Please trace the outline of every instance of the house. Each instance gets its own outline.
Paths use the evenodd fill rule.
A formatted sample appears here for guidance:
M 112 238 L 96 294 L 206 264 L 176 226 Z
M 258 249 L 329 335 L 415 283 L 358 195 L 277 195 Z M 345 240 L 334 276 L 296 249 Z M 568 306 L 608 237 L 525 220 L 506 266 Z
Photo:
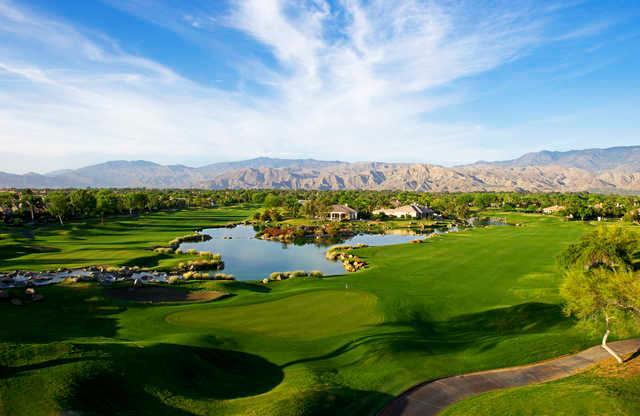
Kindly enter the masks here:
M 333 205 L 329 208 L 328 215 L 329 219 L 338 221 L 343 220 L 356 220 L 358 217 L 358 211 L 346 205 L 336 204 L 338 205 Z
M 422 206 L 415 204 L 409 204 L 411 205 L 406 205 L 395 208 L 378 209 L 373 211 L 373 215 L 379 215 L 383 214 L 390 217 L 403 218 L 423 218 L 432 217 L 437 214 L 430 208 L 426 206 Z
M 545 214 L 552 214 L 560 212 L 565 210 L 566 208 L 565 206 L 553 205 L 555 206 L 551 206 L 544 208 L 543 208 L 542 212 Z

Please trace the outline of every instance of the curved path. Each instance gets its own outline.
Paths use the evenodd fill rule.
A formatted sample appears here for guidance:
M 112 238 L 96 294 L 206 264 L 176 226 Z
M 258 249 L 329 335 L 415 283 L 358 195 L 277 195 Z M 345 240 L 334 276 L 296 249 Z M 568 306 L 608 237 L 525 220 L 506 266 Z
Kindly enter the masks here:
M 612 357 L 599 345 L 575 354 L 561 357 L 529 365 L 472 373 L 440 379 L 423 383 L 413 387 L 389 403 L 378 415 L 383 416 L 391 416 L 436 415 L 446 407 L 465 398 L 493 390 L 540 383 L 567 377 L 575 374 L 603 360 Z M 640 339 L 620 341 L 607 344 L 621 355 L 633 354 L 640 349 Z

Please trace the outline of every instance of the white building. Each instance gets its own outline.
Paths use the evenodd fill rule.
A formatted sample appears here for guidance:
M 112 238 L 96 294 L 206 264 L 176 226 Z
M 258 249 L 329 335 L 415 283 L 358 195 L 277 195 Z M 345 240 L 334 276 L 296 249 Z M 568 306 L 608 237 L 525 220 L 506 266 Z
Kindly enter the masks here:
M 401 206 L 396 208 L 392 208 L 378 209 L 373 211 L 373 215 L 378 215 L 383 214 L 389 217 L 404 218 L 424 218 L 431 217 L 435 216 L 435 212 L 430 208 L 426 206 L 420 206 L 416 204 L 411 204 L 409 205 Z
M 356 220 L 358 217 L 358 211 L 346 205 L 342 205 L 338 204 L 339 205 L 332 205 L 329 210 L 328 215 L 329 219 L 338 221 L 343 220 Z

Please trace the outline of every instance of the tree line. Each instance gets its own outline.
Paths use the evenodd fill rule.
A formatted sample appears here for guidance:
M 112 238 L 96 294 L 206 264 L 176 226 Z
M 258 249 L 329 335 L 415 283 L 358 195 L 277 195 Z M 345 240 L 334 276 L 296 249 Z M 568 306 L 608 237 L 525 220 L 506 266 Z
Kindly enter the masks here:
M 293 216 L 320 217 L 332 204 L 345 204 L 359 211 L 359 218 L 370 218 L 374 209 L 415 203 L 428 206 L 446 218 L 466 219 L 475 211 L 490 208 L 504 211 L 541 212 L 545 207 L 558 206 L 562 208 L 555 215 L 563 215 L 578 220 L 592 220 L 598 218 L 626 218 L 632 221 L 639 221 L 640 198 L 636 196 L 591 194 L 587 193 L 526 193 L 504 192 L 452 193 L 430 193 L 406 191 L 357 191 L 353 190 L 335 191 L 301 190 L 181 190 L 112 189 L 33 190 L 26 189 L 0 192 L 0 221 L 11 224 L 46 222 L 54 220 L 61 223 L 70 218 L 103 218 L 110 215 L 134 215 L 151 211 L 233 205 L 250 203 L 263 206 L 271 210 L 270 215 L 277 216 L 280 212 Z

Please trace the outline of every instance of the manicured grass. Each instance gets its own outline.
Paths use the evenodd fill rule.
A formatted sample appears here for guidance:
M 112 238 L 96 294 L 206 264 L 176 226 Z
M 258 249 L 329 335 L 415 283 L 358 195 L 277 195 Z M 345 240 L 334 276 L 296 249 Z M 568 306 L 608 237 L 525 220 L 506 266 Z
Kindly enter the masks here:
M 581 350 L 597 341 L 580 332 L 562 315 L 558 287 L 561 277 L 555 265 L 555 255 L 592 226 L 544 217 L 519 215 L 516 219 L 523 227 L 487 227 L 436 237 L 425 243 L 361 249 L 357 253 L 371 265 L 366 271 L 324 279 L 300 278 L 264 285 L 248 282 L 199 282 L 186 285 L 191 289 L 226 290 L 235 296 L 212 303 L 169 305 L 149 305 L 110 299 L 96 286 L 63 286 L 43 288 L 45 301 L 19 307 L 0 302 L 0 311 L 4 324 L 0 332 L 0 413 L 20 415 L 50 413 L 65 410 L 99 409 L 101 413 L 121 413 L 127 409 L 139 414 L 252 414 L 256 415 L 373 414 L 394 396 L 417 382 L 449 375 L 526 363 Z M 181 213 L 179 232 L 169 235 L 168 223 L 161 233 L 140 232 L 132 251 L 188 233 L 187 226 L 217 218 L 221 221 L 247 215 L 245 210 L 213 210 L 198 214 L 204 218 L 187 220 L 189 213 Z M 124 227 L 103 238 L 111 241 L 105 247 L 121 247 L 124 253 L 104 253 L 99 256 L 130 261 L 119 234 L 123 232 L 133 240 L 137 233 Z M 40 253 L 40 264 L 64 261 L 55 254 Z M 29 265 L 31 255 L 7 257 L 15 264 Z M 95 236 L 109 229 L 89 230 Z M 170 222 L 171 213 L 160 216 Z
M 64 226 L 54 225 L 22 228 L 0 227 L 0 271 L 21 269 L 32 270 L 42 270 L 60 267 L 78 267 L 90 265 L 138 265 L 148 267 L 167 267 L 181 261 L 180 256 L 159 254 L 152 251 L 152 247 L 166 244 L 176 237 L 189 234 L 202 227 L 213 226 L 244 220 L 252 213 L 251 208 L 236 208 L 174 211 L 172 212 L 160 212 L 134 217 L 120 217 L 106 220 L 103 225 L 97 219 L 70 223 Z
M 296 295 L 273 301 L 225 308 L 217 312 L 212 322 L 210 310 L 187 310 L 168 315 L 166 319 L 171 324 L 189 327 L 205 328 L 214 331 L 219 328 L 231 330 L 241 328 L 241 332 L 267 337 L 309 340 L 350 333 L 382 321 L 376 310 L 376 297 L 366 292 L 327 290 Z
M 561 380 L 544 384 L 504 390 L 489 393 L 462 401 L 452 406 L 443 412 L 443 416 L 451 416 L 472 415 L 476 416 L 491 415 L 591 415 L 595 416 L 632 415 L 640 414 L 640 376 L 636 370 L 634 375 L 628 375 L 622 372 L 621 376 L 613 377 L 601 374 L 596 370 L 592 370 L 585 373 Z

